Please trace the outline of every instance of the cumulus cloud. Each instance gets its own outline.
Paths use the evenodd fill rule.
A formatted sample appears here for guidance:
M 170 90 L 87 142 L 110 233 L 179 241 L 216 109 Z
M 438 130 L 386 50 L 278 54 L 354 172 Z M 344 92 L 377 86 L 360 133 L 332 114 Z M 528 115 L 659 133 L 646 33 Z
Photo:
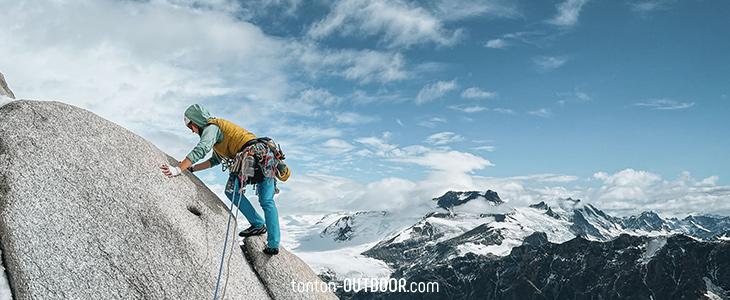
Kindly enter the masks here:
M 730 195 L 730 187 L 717 185 L 717 176 L 712 176 L 702 179 L 696 179 L 687 172 L 683 172 L 676 180 L 663 179 L 660 175 L 646 171 L 631 169 L 625 169 L 612 174 L 601 172 L 594 174 L 594 178 L 600 181 L 602 185 L 588 196 L 596 202 L 598 206 L 625 214 L 630 214 L 645 210 L 651 210 L 670 215 L 684 216 L 688 214 L 715 213 L 721 213 L 726 214 L 730 213 L 730 204 L 726 200 Z
M 484 46 L 488 48 L 497 49 L 502 49 L 506 47 L 507 47 L 508 43 L 503 39 L 502 38 L 498 38 L 496 39 L 492 39 L 487 41 Z
M 465 140 L 462 136 L 453 132 L 441 132 L 437 133 L 431 135 L 426 138 L 425 142 L 434 145 L 446 145 Z
M 660 177 L 658 175 L 645 171 L 637 171 L 633 169 L 626 169 L 611 175 L 604 172 L 599 172 L 594 174 L 593 177 L 602 181 L 604 185 L 601 189 L 601 194 L 600 199 L 604 199 L 625 200 L 629 199 L 646 200 L 645 189 L 659 181 Z
M 695 102 L 683 102 L 675 100 L 669 99 L 651 99 L 641 102 L 635 103 L 634 106 L 643 107 L 649 108 L 655 110 L 679 110 L 691 108 L 695 105 Z
M 576 25 L 581 11 L 583 7 L 589 0 L 566 0 L 558 4 L 557 7 L 558 12 L 553 18 L 548 21 L 549 23 L 554 25 L 566 27 L 570 27 Z
M 429 102 L 442 97 L 447 93 L 454 90 L 458 87 L 455 79 L 450 81 L 440 81 L 424 86 L 418 93 L 416 99 L 416 104 L 421 104 Z
M 462 91 L 461 96 L 462 98 L 469 99 L 489 99 L 497 97 L 497 93 L 489 91 L 485 91 L 477 87 L 471 87 Z

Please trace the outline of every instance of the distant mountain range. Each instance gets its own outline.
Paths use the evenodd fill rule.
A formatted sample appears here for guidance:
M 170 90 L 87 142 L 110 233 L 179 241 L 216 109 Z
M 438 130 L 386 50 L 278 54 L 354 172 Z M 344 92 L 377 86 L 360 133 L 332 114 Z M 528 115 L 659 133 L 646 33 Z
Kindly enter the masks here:
M 362 254 L 386 262 L 394 271 L 391 277 L 405 278 L 409 281 L 435 281 L 440 283 L 441 292 L 433 294 L 412 294 L 364 293 L 340 296 L 361 299 L 607 299 L 618 298 L 653 299 L 728 299 L 730 283 L 730 217 L 707 215 L 678 218 L 664 218 L 651 211 L 628 217 L 615 217 L 579 200 L 569 198 L 558 201 L 554 207 L 542 202 L 525 207 L 509 207 L 493 190 L 460 192 L 451 191 L 433 200 L 437 208 L 413 225 L 382 239 Z M 326 228 L 321 236 L 345 242 L 357 236 L 356 224 L 379 224 L 377 218 L 388 215 L 384 212 L 359 212 L 341 218 Z

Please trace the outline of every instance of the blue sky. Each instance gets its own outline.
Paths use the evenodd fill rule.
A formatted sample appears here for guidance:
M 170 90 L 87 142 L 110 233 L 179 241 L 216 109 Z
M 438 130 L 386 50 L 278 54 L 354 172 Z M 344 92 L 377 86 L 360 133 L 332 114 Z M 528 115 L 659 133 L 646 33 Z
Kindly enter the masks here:
M 231 0 L 79 1 L 0 1 L 8 13 L 0 22 L 5 31 L 0 36 L 0 69 L 19 98 L 57 99 L 91 110 L 138 133 L 172 155 L 181 159 L 197 140 L 182 125 L 182 111 L 191 103 L 203 103 L 214 113 L 281 142 L 295 171 L 292 181 L 282 186 L 283 211 L 362 209 L 408 209 L 449 189 L 494 189 L 510 201 L 523 204 L 569 196 L 596 203 L 600 207 L 627 214 L 646 209 L 677 215 L 699 212 L 730 213 L 728 115 L 730 111 L 730 41 L 728 37 L 730 3 L 726 1 L 679 1 L 663 0 L 621 1 L 587 0 L 532 1 L 460 0 L 351 0 L 335 1 L 261 0 L 240 2 Z M 221 189 L 226 174 L 210 171 L 199 175 L 215 190 Z
M 704 175 L 720 175 L 721 181 L 728 177 L 728 139 L 724 138 L 729 124 L 724 118 L 730 111 L 727 100 L 730 66 L 730 40 L 726 39 L 730 22 L 722 14 L 730 6 L 725 2 L 652 2 L 590 1 L 583 6 L 575 25 L 555 26 L 548 21 L 556 16 L 556 3 L 513 3 L 515 12 L 507 16 L 475 16 L 444 24 L 445 30 L 464 30 L 464 38 L 450 46 L 425 42 L 398 49 L 411 65 L 434 63 L 439 65 L 429 72 L 422 72 L 411 80 L 364 85 L 326 80 L 320 85 L 345 93 L 358 89 L 370 91 L 385 87 L 405 98 L 414 99 L 422 87 L 437 81 L 455 82 L 457 86 L 442 97 L 419 106 L 410 101 L 352 108 L 360 112 L 381 117 L 381 121 L 361 129 L 366 135 L 390 130 L 401 143 L 418 143 L 430 134 L 449 130 L 464 137 L 464 141 L 448 144 L 454 149 L 465 149 L 478 146 L 475 140 L 484 140 L 498 150 L 483 154 L 496 164 L 482 173 L 500 176 L 547 172 L 589 175 L 596 170 L 614 170 L 629 167 L 649 169 L 666 176 L 673 176 L 685 170 Z M 370 49 L 390 48 L 383 41 L 383 34 L 376 33 L 367 38 L 359 38 L 359 34 L 341 36 L 336 33 L 319 41 L 328 46 L 356 45 Z M 262 29 L 289 36 L 305 35 L 308 25 L 292 21 L 282 30 L 280 24 L 270 25 L 262 18 Z M 481 101 L 462 98 L 461 92 L 470 86 L 498 94 Z M 424 128 L 416 124 L 430 116 L 440 117 L 448 121 L 436 128 Z M 292 16 L 294 20 L 319 20 L 328 15 L 326 11 L 309 12 L 306 17 Z M 457 106 L 486 109 L 475 113 L 466 113 L 448 108 Z M 552 59 L 563 62 L 560 66 L 542 67 L 538 62 Z M 498 49 L 485 47 L 489 40 L 500 40 L 506 45 Z M 656 3 L 653 9 L 638 10 L 635 5 Z M 489 107 L 511 109 L 511 114 L 490 111 Z M 511 34 L 523 34 L 527 41 L 503 37 Z M 636 106 L 661 101 L 666 102 L 663 106 Z M 407 125 L 397 126 L 394 119 L 399 119 Z M 544 109 L 545 114 L 529 115 Z

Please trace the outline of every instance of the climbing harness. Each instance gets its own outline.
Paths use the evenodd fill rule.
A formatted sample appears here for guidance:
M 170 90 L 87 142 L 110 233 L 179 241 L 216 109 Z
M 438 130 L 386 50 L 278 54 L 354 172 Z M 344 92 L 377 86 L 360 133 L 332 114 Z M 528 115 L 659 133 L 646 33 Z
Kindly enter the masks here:
M 289 177 L 291 173 L 290 168 L 282 161 L 286 158 L 279 145 L 275 144 L 272 139 L 265 137 L 261 137 L 250 141 L 245 144 L 240 152 L 238 152 L 234 158 L 230 159 L 225 158 L 221 159 L 222 171 L 228 170 L 230 173 L 239 175 L 239 182 L 256 184 L 260 182 L 265 178 L 276 178 L 282 181 L 286 181 Z M 245 191 L 245 185 L 243 185 L 240 190 Z

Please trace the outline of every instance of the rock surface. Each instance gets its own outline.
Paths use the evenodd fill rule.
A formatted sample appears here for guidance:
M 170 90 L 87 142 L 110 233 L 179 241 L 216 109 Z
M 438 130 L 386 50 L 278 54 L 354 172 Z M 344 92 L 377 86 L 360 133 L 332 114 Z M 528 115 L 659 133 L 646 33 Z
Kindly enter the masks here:
M 0 95 L 8 97 L 12 99 L 15 99 L 15 97 L 13 93 L 8 86 L 2 73 L 0 73 Z
M 0 241 L 4 263 L 15 299 L 209 299 L 213 297 L 225 234 L 228 210 L 215 194 L 189 172 L 170 180 L 163 176 L 158 167 L 161 163 L 174 163 L 173 159 L 142 138 L 90 112 L 62 103 L 19 100 L 0 107 Z M 225 295 L 220 299 L 270 299 L 272 295 L 283 294 L 279 285 L 266 286 L 240 250 L 235 238 L 230 238 L 227 258 L 221 282 Z M 284 267 L 291 279 L 303 275 L 308 281 L 311 271 L 305 265 L 295 269 Z M 296 257 L 286 254 L 278 263 L 285 265 Z M 267 269 L 276 269 L 278 265 L 268 264 Z
M 280 254 L 271 256 L 265 254 L 261 251 L 266 247 L 266 240 L 264 236 L 247 237 L 243 246 L 243 250 L 261 279 L 271 292 L 275 299 L 290 299 L 295 300 L 302 299 L 338 299 L 334 294 L 325 292 L 313 293 L 305 293 L 307 289 L 314 290 L 313 284 L 323 284 L 320 278 L 311 270 L 307 264 L 297 257 L 284 249 L 280 247 Z M 326 290 L 324 287 L 320 287 L 319 291 Z

